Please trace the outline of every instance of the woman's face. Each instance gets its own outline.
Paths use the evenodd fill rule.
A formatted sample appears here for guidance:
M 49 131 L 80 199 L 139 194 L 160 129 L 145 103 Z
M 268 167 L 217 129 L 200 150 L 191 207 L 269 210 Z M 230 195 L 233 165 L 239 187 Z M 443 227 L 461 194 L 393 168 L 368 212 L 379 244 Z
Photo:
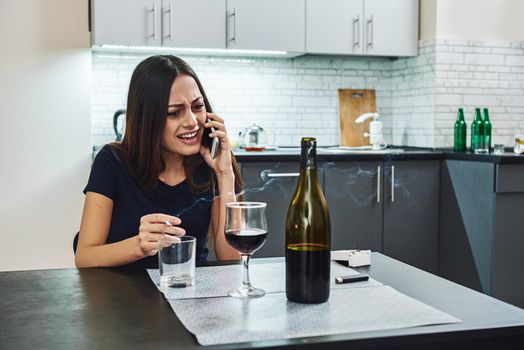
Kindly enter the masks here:
M 169 153 L 186 156 L 195 154 L 199 152 L 201 140 L 204 128 L 203 125 L 206 119 L 206 112 L 203 97 L 193 77 L 186 75 L 178 75 L 172 85 L 169 98 L 167 120 L 162 135 L 161 146 L 163 150 Z

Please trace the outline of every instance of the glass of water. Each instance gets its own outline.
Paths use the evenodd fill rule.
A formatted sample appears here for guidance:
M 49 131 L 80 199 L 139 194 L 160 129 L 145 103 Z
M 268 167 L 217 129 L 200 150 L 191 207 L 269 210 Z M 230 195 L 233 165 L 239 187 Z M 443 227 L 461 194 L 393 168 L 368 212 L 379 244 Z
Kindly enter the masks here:
M 183 288 L 194 285 L 195 273 L 196 238 L 191 236 L 183 236 L 179 237 L 166 235 L 163 239 L 159 240 L 159 246 L 158 255 L 159 261 L 160 283 L 161 287 Z

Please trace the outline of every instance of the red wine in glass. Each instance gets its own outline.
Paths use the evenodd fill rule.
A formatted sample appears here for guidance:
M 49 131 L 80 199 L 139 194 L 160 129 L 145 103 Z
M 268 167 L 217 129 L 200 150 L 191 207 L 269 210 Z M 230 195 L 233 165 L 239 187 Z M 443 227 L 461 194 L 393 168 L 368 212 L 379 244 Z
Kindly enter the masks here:
M 258 250 L 265 243 L 267 236 L 267 231 L 262 230 L 258 229 L 229 229 L 231 230 L 226 230 L 225 235 L 227 242 L 234 248 L 241 253 L 246 254 L 251 254 Z

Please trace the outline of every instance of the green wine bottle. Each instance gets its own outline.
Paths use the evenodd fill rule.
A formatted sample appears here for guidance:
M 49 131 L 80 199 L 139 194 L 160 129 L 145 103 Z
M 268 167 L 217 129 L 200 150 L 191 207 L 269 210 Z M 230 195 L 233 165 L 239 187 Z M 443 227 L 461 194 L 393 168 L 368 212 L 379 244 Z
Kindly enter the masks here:
M 489 152 L 491 152 L 492 140 L 492 125 L 490 121 L 489 116 L 488 108 L 484 108 L 483 111 L 483 115 L 484 133 L 486 140 L 487 148 Z
M 316 151 L 316 140 L 312 138 L 302 138 L 301 145 L 301 161 L 300 174 L 295 192 L 292 198 L 288 211 L 285 229 L 286 237 L 286 296 L 289 301 L 301 303 L 321 303 L 328 300 L 330 292 L 330 221 L 327 206 L 317 176 Z
M 471 152 L 476 152 L 479 148 L 481 141 L 480 135 L 483 135 L 484 129 L 484 127 L 481 116 L 481 109 L 479 108 L 475 108 L 474 119 L 471 125 Z
M 464 117 L 464 113 L 462 108 L 458 109 L 457 119 L 454 126 L 454 152 L 465 152 L 466 150 L 467 127 Z

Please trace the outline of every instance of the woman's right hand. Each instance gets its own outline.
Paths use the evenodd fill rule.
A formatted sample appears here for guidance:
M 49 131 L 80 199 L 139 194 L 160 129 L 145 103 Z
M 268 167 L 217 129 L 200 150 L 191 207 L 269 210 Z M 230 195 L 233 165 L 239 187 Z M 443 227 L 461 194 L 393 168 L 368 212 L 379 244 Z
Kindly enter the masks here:
M 149 215 L 142 216 L 140 220 L 139 233 L 138 235 L 140 243 L 140 247 L 145 256 L 150 256 L 155 255 L 158 251 L 158 241 L 167 235 L 181 236 L 185 235 L 185 231 L 182 227 L 177 227 L 182 221 L 177 217 L 164 214 L 147 214 Z

